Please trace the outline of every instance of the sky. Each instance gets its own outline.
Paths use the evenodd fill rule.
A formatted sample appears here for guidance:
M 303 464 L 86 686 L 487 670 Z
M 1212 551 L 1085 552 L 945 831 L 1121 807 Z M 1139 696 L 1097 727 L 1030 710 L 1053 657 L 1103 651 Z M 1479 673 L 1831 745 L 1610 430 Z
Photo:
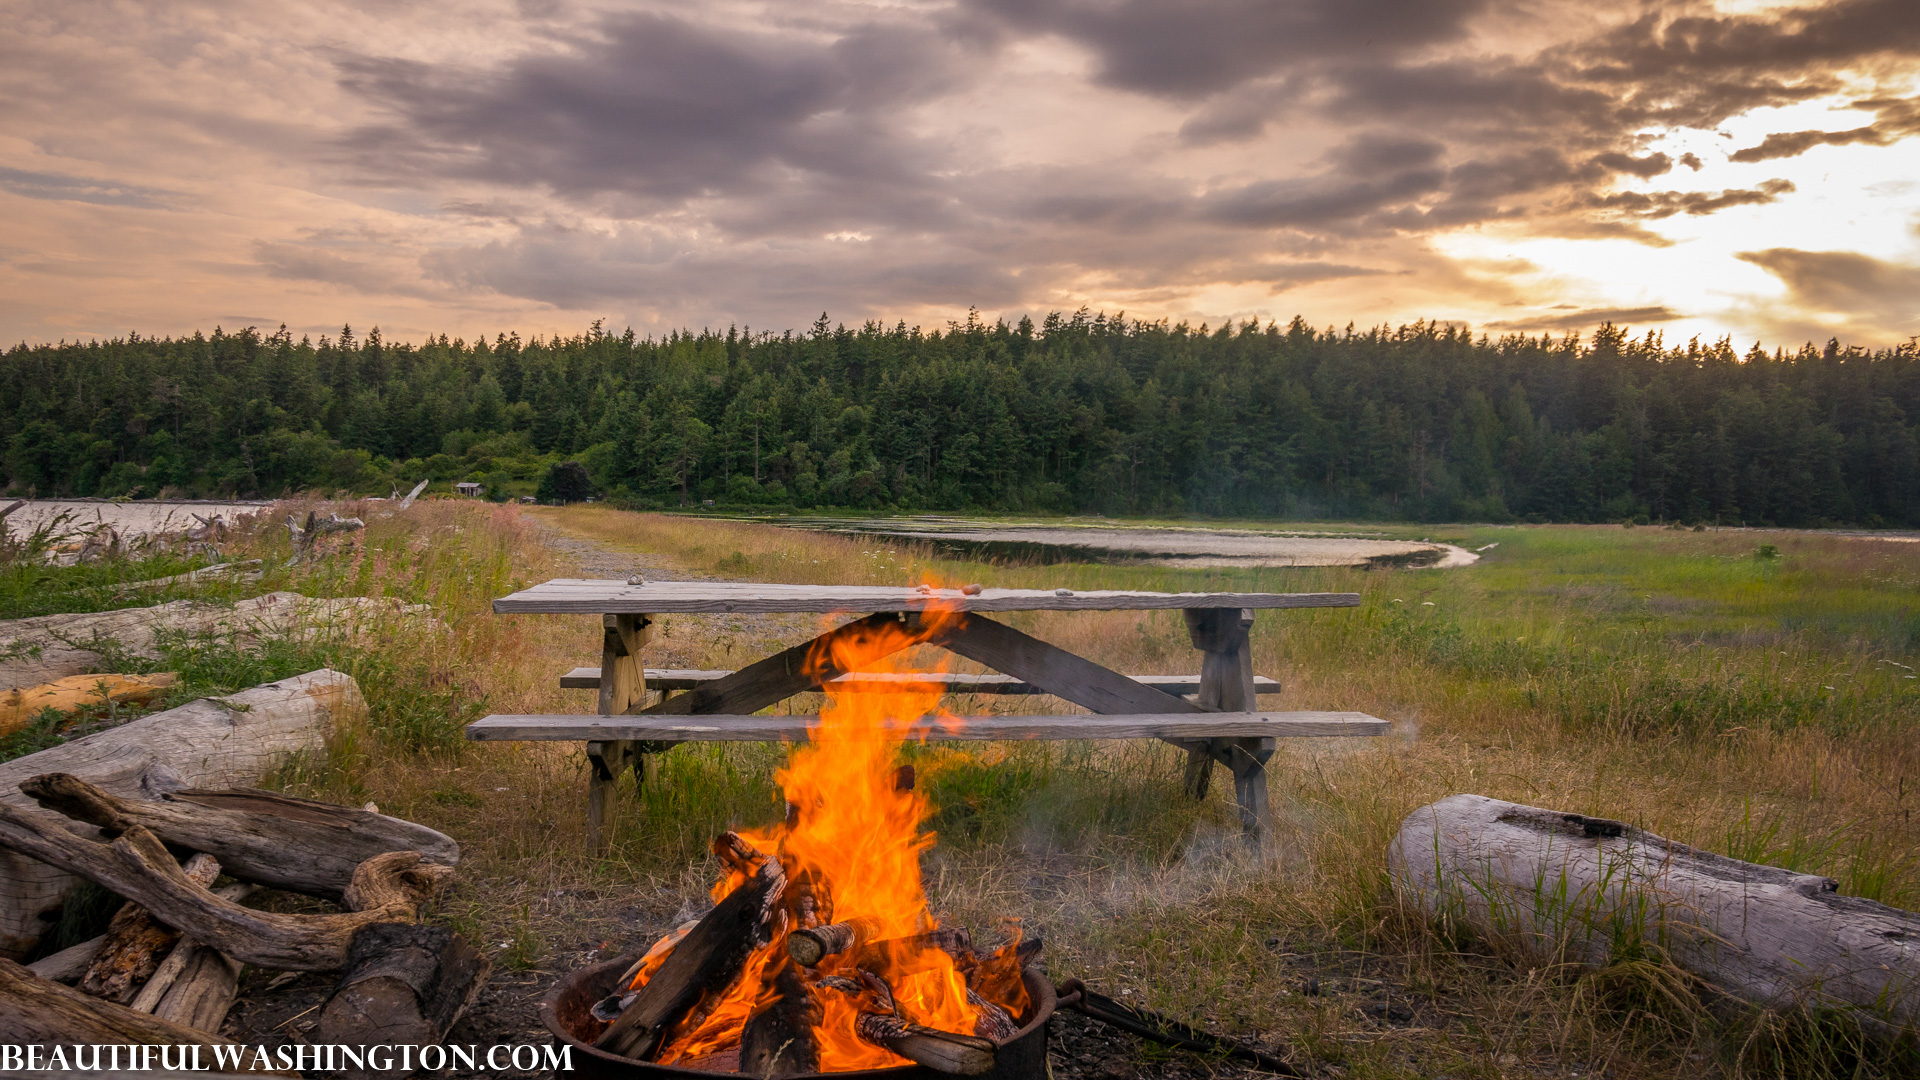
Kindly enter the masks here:
M 1793 347 L 1807 341 L 1890 347 L 1920 334 L 1920 1 L 1599 3 L 1550 0 L 733 0 L 653 4 L 522 0 L 230 0 L 211 2 L 0 0 L 0 343 L 286 327 L 300 336 L 379 326 L 388 340 L 580 332 L 596 320 L 645 335 L 730 326 L 779 332 L 815 321 L 925 325 L 1086 309 L 1195 324 L 1302 317 L 1317 327 L 1437 320 L 1488 333 L 1586 333 L 1607 320 L 1665 338 Z

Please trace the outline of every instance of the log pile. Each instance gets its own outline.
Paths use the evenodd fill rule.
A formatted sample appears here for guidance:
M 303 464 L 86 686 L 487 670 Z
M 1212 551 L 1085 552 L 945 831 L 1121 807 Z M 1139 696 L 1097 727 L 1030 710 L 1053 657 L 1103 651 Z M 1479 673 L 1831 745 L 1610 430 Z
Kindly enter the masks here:
M 639 1061 L 706 1067 L 718 1065 L 757 1077 L 793 1076 L 831 1069 L 818 1044 L 824 1016 L 839 1013 L 860 1042 L 942 1073 L 974 1076 L 994 1068 L 997 1047 L 1018 1033 L 1017 1016 L 1028 1008 L 1020 971 L 1039 952 L 1038 938 L 1017 939 L 984 955 L 976 952 L 966 931 L 947 927 L 905 937 L 883 938 L 863 919 L 832 922 L 832 902 L 803 871 L 761 852 L 732 832 L 717 837 L 712 850 L 729 869 L 733 887 L 704 916 L 661 939 L 618 980 L 616 992 L 593 1008 L 593 1017 L 604 1023 L 587 1036 L 597 1049 Z M 926 953 L 939 952 L 966 981 L 966 1010 L 976 1016 L 969 1031 L 948 1031 L 917 1022 L 888 981 L 894 971 L 924 970 Z
M 341 971 L 342 977 L 322 1013 L 321 1029 L 331 1042 L 354 1044 L 438 1042 L 471 1002 L 489 973 L 490 962 L 450 931 L 415 924 L 420 908 L 449 884 L 459 852 L 452 839 L 423 826 L 374 813 L 251 789 L 183 789 L 150 800 L 117 795 L 71 773 L 49 773 L 18 781 L 19 791 L 62 818 L 0 801 L 0 853 L 94 883 L 126 899 L 104 936 L 25 967 L 0 959 L 0 1043 L 138 1043 L 215 1045 L 245 964 L 280 971 Z M 333 901 L 344 910 L 327 914 L 280 914 L 242 903 L 261 888 L 287 890 Z M 183 864 L 169 848 L 188 852 Z

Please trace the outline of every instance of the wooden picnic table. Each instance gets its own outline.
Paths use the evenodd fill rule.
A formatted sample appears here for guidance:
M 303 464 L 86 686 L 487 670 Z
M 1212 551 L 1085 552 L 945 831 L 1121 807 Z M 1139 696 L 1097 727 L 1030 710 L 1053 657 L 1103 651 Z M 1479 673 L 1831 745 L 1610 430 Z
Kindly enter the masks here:
M 1266 768 L 1277 738 L 1384 735 L 1388 722 L 1356 712 L 1259 712 L 1256 695 L 1280 692 L 1277 681 L 1253 675 L 1248 634 L 1257 609 L 1357 607 L 1356 593 L 1203 593 L 801 585 L 725 582 L 556 579 L 493 601 L 496 613 L 596 614 L 601 618 L 604 644 L 599 668 L 576 668 L 560 678 L 562 687 L 599 689 L 599 710 L 593 715 L 493 715 L 466 727 L 472 741 L 584 741 L 590 764 L 588 823 L 590 842 L 600 842 L 609 789 L 627 768 L 644 784 L 652 756 L 682 742 L 803 740 L 817 715 L 754 715 L 794 694 L 831 688 L 858 692 L 889 689 L 907 676 L 822 669 L 834 637 L 867 632 L 889 620 L 920 628 L 921 613 L 931 608 L 965 613 L 959 620 L 942 620 L 926 641 L 1003 673 L 911 675 L 953 693 L 1050 694 L 1091 711 L 1071 714 L 904 718 L 903 737 L 936 740 L 1157 738 L 1189 751 L 1186 788 L 1195 797 L 1205 795 L 1215 761 L 1232 771 L 1242 825 L 1251 835 L 1263 836 L 1268 823 Z M 1181 610 L 1202 663 L 1199 676 L 1126 676 L 987 617 L 986 613 L 1037 610 Z M 656 615 L 682 614 L 805 613 L 860 615 L 815 638 L 734 671 L 649 670 L 640 664 Z M 661 690 L 660 700 L 647 704 L 647 690 Z

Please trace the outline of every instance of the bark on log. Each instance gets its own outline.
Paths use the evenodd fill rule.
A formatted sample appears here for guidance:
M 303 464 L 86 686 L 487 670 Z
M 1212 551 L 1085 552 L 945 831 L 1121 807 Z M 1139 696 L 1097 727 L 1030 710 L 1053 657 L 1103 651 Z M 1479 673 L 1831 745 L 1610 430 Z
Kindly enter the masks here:
M 143 984 L 157 973 L 167 955 L 179 941 L 180 933 L 153 916 L 146 908 L 130 901 L 116 911 L 109 924 L 105 942 L 77 986 L 85 994 L 128 1005 Z M 183 878 L 201 889 L 208 889 L 219 876 L 220 864 L 210 856 L 199 854 L 192 857 L 182 869 Z
M 418 851 L 435 863 L 457 866 L 460 848 L 452 839 L 425 826 L 367 811 L 249 788 L 221 790 L 191 789 L 166 794 L 159 800 L 122 799 L 68 773 L 37 775 L 20 784 L 20 790 L 45 808 L 101 828 L 104 836 L 113 837 L 138 824 L 168 844 L 217 856 L 226 874 L 266 886 L 336 899 L 342 895 L 356 868 L 370 857 L 392 851 Z
M 1902 1025 L 1920 1021 L 1920 957 L 1910 944 L 1920 936 L 1920 915 L 1836 893 L 1834 881 L 1714 855 L 1620 823 L 1462 794 L 1417 810 L 1405 820 L 1387 855 L 1396 890 L 1403 899 L 1434 915 L 1462 920 L 1487 934 L 1509 939 L 1536 953 L 1606 964 L 1616 941 L 1631 939 L 1659 948 L 1678 964 L 1731 994 L 1768 1006 L 1808 1003 L 1859 1008 Z
M 364 927 L 355 935 L 347 962 L 335 990 L 321 1012 L 318 1031 L 323 1043 L 360 1046 L 439 1043 L 477 995 L 491 970 L 491 963 L 461 937 L 444 928 L 402 923 L 378 923 Z M 380 1075 L 379 1071 L 370 1069 L 348 1075 Z
M 336 722 L 364 714 L 366 705 L 354 681 L 346 675 L 325 669 L 216 699 L 205 699 L 0 764 L 0 803 L 25 808 L 35 817 L 56 824 L 60 819 L 37 808 L 17 789 L 20 781 L 47 772 L 68 772 L 124 798 L 155 798 L 166 791 L 192 787 L 223 787 L 254 782 L 291 751 L 319 748 Z M 56 912 L 78 880 L 70 874 L 12 852 L 0 851 L 0 956 L 24 956 L 50 924 L 44 917 Z
M 239 961 L 277 970 L 321 971 L 338 969 L 345 963 L 354 933 L 367 924 L 386 921 L 412 921 L 421 905 L 446 885 L 454 871 L 413 852 L 392 852 L 369 859 L 358 868 L 342 899 L 352 913 L 333 915 L 288 915 L 248 909 L 190 883 L 161 842 L 144 828 L 135 826 L 106 845 L 85 840 L 0 802 L 0 845 L 90 880 L 150 909 L 161 921 Z
M 995 1065 L 996 1049 L 991 1041 L 979 1037 L 939 1031 L 906 1021 L 892 1014 L 862 1013 L 855 1024 L 855 1031 L 863 1041 L 882 1047 L 935 1071 L 953 1075 L 976 1075 L 990 1071 Z
M 84 995 L 78 991 L 38 977 L 26 968 L 0 957 L 0 1043 L 54 1045 L 92 1044 L 214 1047 L 235 1045 L 227 1040 Z M 215 1058 L 204 1049 L 200 1060 L 210 1068 Z
M 778 1077 L 815 1073 L 818 1069 L 818 1051 L 812 1031 L 821 1021 L 823 1010 L 802 978 L 798 965 L 783 962 L 771 980 L 776 1000 L 747 1020 L 742 1031 L 738 1071 L 753 1077 Z
M 755 873 L 703 916 L 594 1044 L 597 1048 L 630 1058 L 646 1060 L 656 1052 L 667 1029 L 698 1006 L 703 996 L 722 992 L 738 976 L 751 951 L 769 941 L 770 921 L 785 885 L 785 876 L 776 860 L 760 854 Z M 716 854 L 725 851 L 736 857 L 741 849 L 752 850 L 730 833 L 715 841 Z

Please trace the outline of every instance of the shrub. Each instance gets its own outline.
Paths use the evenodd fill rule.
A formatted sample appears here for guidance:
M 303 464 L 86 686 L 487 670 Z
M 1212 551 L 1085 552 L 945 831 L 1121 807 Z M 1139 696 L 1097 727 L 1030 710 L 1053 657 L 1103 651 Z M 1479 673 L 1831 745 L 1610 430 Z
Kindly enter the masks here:
M 539 483 L 536 496 L 543 503 L 571 503 L 585 501 L 593 495 L 593 484 L 586 468 L 578 461 L 562 461 L 552 466 Z

